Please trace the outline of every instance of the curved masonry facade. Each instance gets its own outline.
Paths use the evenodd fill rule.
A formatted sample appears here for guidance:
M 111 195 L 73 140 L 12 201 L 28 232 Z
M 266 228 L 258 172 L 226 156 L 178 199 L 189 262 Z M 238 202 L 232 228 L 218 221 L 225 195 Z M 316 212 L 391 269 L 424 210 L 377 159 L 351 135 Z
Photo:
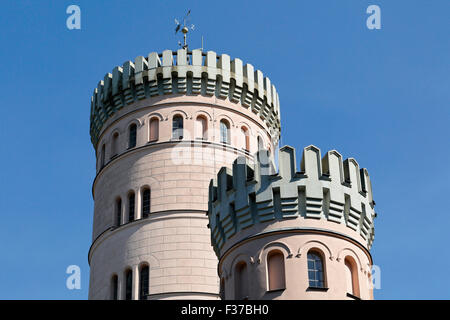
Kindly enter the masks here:
M 164 51 L 162 55 L 150 54 L 148 60 L 138 56 L 134 63 L 128 62 L 122 67 L 115 68 L 112 75 L 108 74 L 96 90 L 92 101 L 91 124 L 91 136 L 97 155 L 97 173 L 92 189 L 94 200 L 93 241 L 89 251 L 90 275 L 89 299 L 111 299 L 113 295 L 111 282 L 114 275 L 118 278 L 118 299 L 125 299 L 125 271 L 132 270 L 132 300 L 139 297 L 139 270 L 142 265 L 149 265 L 149 299 L 218 299 L 219 283 L 217 272 L 217 260 L 211 247 L 207 215 L 209 182 L 221 167 L 230 166 L 237 157 L 244 157 L 251 163 L 260 139 L 264 148 L 273 150 L 279 137 L 279 118 L 277 93 L 267 78 L 263 78 L 261 72 L 250 72 L 251 65 L 243 66 L 238 58 L 231 62 L 226 54 L 218 58 L 215 53 L 192 52 L 187 55 L 190 64 L 180 69 L 183 53 L 179 49 L 176 64 L 167 65 L 174 57 L 171 51 Z M 172 138 L 174 116 L 181 116 L 183 120 L 183 135 L 182 139 Z M 200 116 L 206 119 L 206 136 L 199 140 L 195 133 L 196 120 Z M 150 214 L 143 215 L 143 191 L 150 188 Z M 134 221 L 128 221 L 128 195 L 135 193 Z M 229 142 L 221 143 L 221 120 L 226 120 L 229 125 Z M 151 138 L 150 125 L 152 119 L 158 119 L 158 139 Z M 136 125 L 136 145 L 129 147 L 129 128 Z M 247 146 L 242 139 L 242 127 L 247 129 L 248 139 Z M 186 81 L 186 91 L 181 90 L 182 81 Z M 205 66 L 196 66 L 198 57 Z M 120 213 L 115 205 L 121 200 Z M 261 98 L 256 88 L 264 92 Z M 182 71 L 187 76 L 181 80 Z M 252 73 L 258 80 L 250 79 Z M 156 62 L 157 68 L 149 67 Z M 155 84 L 157 95 L 152 89 Z M 117 223 L 117 213 L 121 222 Z
M 348 297 L 344 273 L 345 259 L 351 259 L 355 264 L 354 281 L 358 283 L 358 299 L 373 299 L 372 290 L 369 284 L 372 262 L 369 251 L 374 237 L 373 220 L 375 216 L 370 178 L 366 169 L 361 169 L 354 158 L 343 161 L 342 156 L 335 150 L 327 152 L 323 158 L 318 147 L 309 146 L 304 149 L 299 172 L 296 167 L 295 149 L 288 146 L 279 149 L 279 172 L 274 175 L 270 156 L 264 151 L 258 152 L 255 164 L 249 164 L 245 158 L 239 158 L 234 162 L 232 170 L 225 167 L 220 170 L 216 179 L 210 182 L 208 215 L 211 232 L 211 241 L 219 261 L 218 272 L 223 282 L 222 287 L 226 299 L 236 299 L 236 265 L 245 262 L 247 266 L 249 278 L 248 299 L 343 299 Z M 285 290 L 273 292 L 268 288 L 267 253 L 274 248 L 284 255 Z M 308 285 L 307 252 L 311 249 L 320 252 L 323 257 L 327 290 L 315 290 Z

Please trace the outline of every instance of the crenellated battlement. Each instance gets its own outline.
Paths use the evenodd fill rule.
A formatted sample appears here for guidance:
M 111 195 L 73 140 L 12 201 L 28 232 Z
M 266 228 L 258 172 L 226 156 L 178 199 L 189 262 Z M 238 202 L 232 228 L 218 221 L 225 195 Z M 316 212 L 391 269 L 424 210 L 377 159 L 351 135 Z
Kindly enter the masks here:
M 375 216 L 372 189 L 369 174 L 365 168 L 361 169 L 355 159 L 351 158 L 344 160 L 339 152 L 333 150 L 326 153 L 322 159 L 320 148 L 311 145 L 304 148 L 299 171 L 297 171 L 295 149 L 289 146 L 282 147 L 279 152 L 279 172 L 274 174 L 273 166 L 269 159 L 266 151 L 260 151 L 255 157 L 256 163 L 251 166 L 246 158 L 240 157 L 234 162 L 232 171 L 224 166 L 219 172 L 216 180 L 211 180 L 209 188 L 209 201 L 208 205 L 209 227 L 211 231 L 211 240 L 216 254 L 220 258 L 224 244 L 242 230 L 260 223 L 286 219 L 296 219 L 300 217 L 307 219 L 323 219 L 344 225 L 358 233 L 366 242 L 367 248 L 370 249 L 374 238 L 374 220 Z
M 219 56 L 213 51 L 203 52 L 199 49 L 191 51 L 181 49 L 177 51 L 166 50 L 159 54 L 155 52 L 150 53 L 147 57 L 139 56 L 133 61 L 127 61 L 121 66 L 117 66 L 100 81 L 91 98 L 91 120 L 90 131 L 92 143 L 96 146 L 102 127 L 106 120 L 123 107 L 136 101 L 159 95 L 174 94 L 181 94 L 213 96 L 239 103 L 245 108 L 249 108 L 263 119 L 270 129 L 273 136 L 278 138 L 280 133 L 280 109 L 278 93 L 268 77 L 264 77 L 263 73 L 259 70 L 255 70 L 251 64 L 245 64 L 238 58 L 231 60 L 229 55 L 223 54 Z

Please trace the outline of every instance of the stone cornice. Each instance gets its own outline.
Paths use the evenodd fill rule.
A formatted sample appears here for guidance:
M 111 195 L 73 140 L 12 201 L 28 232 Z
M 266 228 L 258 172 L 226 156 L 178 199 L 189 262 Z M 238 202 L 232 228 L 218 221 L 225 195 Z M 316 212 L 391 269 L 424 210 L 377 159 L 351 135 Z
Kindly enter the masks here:
M 234 102 L 245 108 L 249 108 L 263 120 L 270 129 L 270 133 L 276 140 L 280 136 L 280 109 L 278 93 L 268 77 L 264 77 L 260 70 L 255 70 L 251 64 L 244 65 L 240 59 L 231 60 L 229 56 L 225 54 L 219 56 L 213 51 L 203 52 L 199 49 L 187 52 L 184 48 L 175 52 L 166 49 L 161 55 L 153 51 L 146 57 L 140 56 L 136 58 L 134 62 L 128 61 L 121 66 L 115 67 L 111 73 L 107 73 L 95 89 L 91 101 L 91 121 L 90 128 L 91 140 L 95 148 L 98 141 L 99 135 L 105 122 L 118 110 L 136 101 L 159 95 L 178 94 L 214 96 Z
M 258 153 L 253 159 L 257 159 L 254 167 L 250 166 L 246 158 L 240 157 L 234 162 L 232 171 L 225 167 L 220 170 L 216 179 L 211 180 L 209 190 L 208 214 L 211 233 L 211 242 L 218 257 L 222 257 L 224 245 L 230 241 L 234 243 L 239 242 L 243 230 L 259 223 L 291 219 L 293 227 L 297 224 L 295 220 L 301 217 L 307 219 L 322 219 L 343 225 L 358 233 L 365 242 L 368 250 L 371 246 L 374 238 L 374 223 L 375 213 L 370 178 L 366 169 L 360 169 L 355 159 L 350 158 L 343 161 L 341 155 L 335 150 L 329 151 L 322 159 L 319 148 L 311 145 L 304 149 L 299 172 L 296 168 L 295 149 L 288 146 L 281 148 L 279 154 L 279 172 L 275 174 L 265 150 Z

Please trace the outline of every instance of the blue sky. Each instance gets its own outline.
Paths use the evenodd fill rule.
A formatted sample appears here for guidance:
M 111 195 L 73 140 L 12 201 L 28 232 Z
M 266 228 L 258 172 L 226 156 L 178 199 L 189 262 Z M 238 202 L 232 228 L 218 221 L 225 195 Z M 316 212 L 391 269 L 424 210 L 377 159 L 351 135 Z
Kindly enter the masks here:
M 450 269 L 449 233 L 450 215 L 445 200 L 449 196 L 450 130 L 450 1 L 304 0 L 300 1 L 191 1 L 192 21 L 197 27 L 190 40 L 190 48 L 198 48 L 203 34 L 206 49 L 238 57 L 262 70 L 276 86 L 280 96 L 282 120 L 282 143 L 295 146 L 299 157 L 303 147 L 313 143 L 324 151 L 336 149 L 345 157 L 354 157 L 371 174 L 377 215 L 373 251 L 374 262 L 381 267 L 381 289 L 374 292 L 377 299 L 449 299 Z M 95 157 L 89 136 L 90 95 L 99 80 L 115 66 L 148 52 L 176 49 L 179 38 L 174 36 L 174 18 L 183 16 L 188 8 L 185 1 L 99 1 L 4 0 L 0 5 L 0 57 L 2 64 L 0 75 L 1 110 L 0 205 L 0 299 L 87 299 L 89 272 L 87 255 L 91 240 L 93 204 L 91 186 L 95 173 Z M 66 290 L 66 267 L 73 264 L 81 266 L 82 290 Z M 382 30 L 368 30 L 366 8 L 372 4 L 381 6 Z M 68 30 L 66 9 L 71 3 L 81 7 L 81 30 Z

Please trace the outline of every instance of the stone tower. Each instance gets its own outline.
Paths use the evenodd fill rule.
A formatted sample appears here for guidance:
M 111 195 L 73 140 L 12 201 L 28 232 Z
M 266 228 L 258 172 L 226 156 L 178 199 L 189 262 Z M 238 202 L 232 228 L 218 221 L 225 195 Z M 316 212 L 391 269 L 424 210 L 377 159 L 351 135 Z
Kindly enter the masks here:
M 220 170 L 216 179 L 211 181 L 209 192 L 209 226 L 211 230 L 211 241 L 219 261 L 218 270 L 221 288 L 221 298 L 229 299 L 373 299 L 371 276 L 372 258 L 369 252 L 374 236 L 373 220 L 375 216 L 370 178 L 366 169 L 360 169 L 355 159 L 350 158 L 343 161 L 342 156 L 335 150 L 327 152 L 322 159 L 320 149 L 312 145 L 304 148 L 299 172 L 296 165 L 295 149 L 288 146 L 281 148 L 279 154 L 279 171 L 274 175 L 271 162 L 266 151 L 259 151 L 255 165 L 249 164 L 246 157 L 238 157 L 231 170 L 226 166 Z
M 217 299 L 219 295 L 219 279 L 217 275 L 217 259 L 211 246 L 207 215 L 209 182 L 222 166 L 230 167 L 236 158 L 242 157 L 252 164 L 254 153 L 261 148 L 269 149 L 272 155 L 280 134 L 280 118 L 278 94 L 268 78 L 260 71 L 238 59 L 231 60 L 228 55 L 207 51 L 181 49 L 175 52 L 167 50 L 159 54 L 154 52 L 145 57 L 140 56 L 115 68 L 100 81 L 92 96 L 90 134 L 97 158 L 97 171 L 93 186 L 94 210 L 92 244 L 89 251 L 90 277 L 89 299 Z

